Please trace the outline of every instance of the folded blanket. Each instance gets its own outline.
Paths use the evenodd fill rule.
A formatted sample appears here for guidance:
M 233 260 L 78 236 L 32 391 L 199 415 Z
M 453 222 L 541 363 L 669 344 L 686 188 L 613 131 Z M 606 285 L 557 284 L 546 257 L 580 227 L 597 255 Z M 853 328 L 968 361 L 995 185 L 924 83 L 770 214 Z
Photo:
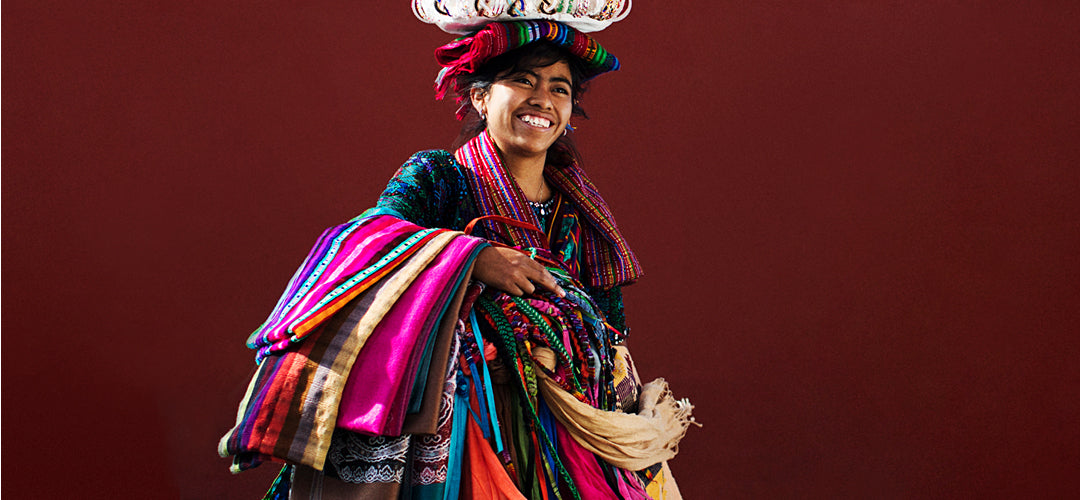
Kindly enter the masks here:
M 259 366 L 238 409 L 236 425 L 219 441 L 220 456 L 234 455 L 233 472 L 239 472 L 269 460 L 289 461 L 322 470 L 348 377 L 362 349 L 384 317 L 434 261 L 443 265 L 437 273 L 451 283 L 460 284 L 483 243 L 460 232 L 425 229 L 392 217 L 380 216 L 359 219 L 326 231 L 292 280 L 268 321 L 248 339 L 251 346 L 259 349 Z M 410 398 L 396 389 L 368 399 L 366 404 L 384 407 L 388 415 L 403 415 Z M 410 389 L 413 381 L 404 374 L 417 371 L 416 363 L 402 365 L 400 385 Z M 437 294 L 444 302 L 453 297 L 453 293 Z M 449 246 L 452 250 L 444 261 L 439 258 Z M 400 431 L 401 416 L 394 420 Z

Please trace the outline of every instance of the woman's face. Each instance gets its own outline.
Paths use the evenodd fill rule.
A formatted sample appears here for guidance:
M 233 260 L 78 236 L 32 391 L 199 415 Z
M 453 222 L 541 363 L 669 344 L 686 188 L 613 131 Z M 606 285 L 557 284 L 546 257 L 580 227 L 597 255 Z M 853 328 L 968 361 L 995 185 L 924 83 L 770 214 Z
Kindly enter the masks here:
M 518 158 L 533 158 L 546 154 L 547 150 L 563 132 L 569 121 L 572 110 L 572 96 L 571 75 L 568 64 L 563 60 L 544 67 L 539 67 L 499 76 L 486 93 L 478 90 L 472 93 L 472 102 L 478 111 L 486 115 L 487 125 L 486 130 L 506 160 L 512 161 Z

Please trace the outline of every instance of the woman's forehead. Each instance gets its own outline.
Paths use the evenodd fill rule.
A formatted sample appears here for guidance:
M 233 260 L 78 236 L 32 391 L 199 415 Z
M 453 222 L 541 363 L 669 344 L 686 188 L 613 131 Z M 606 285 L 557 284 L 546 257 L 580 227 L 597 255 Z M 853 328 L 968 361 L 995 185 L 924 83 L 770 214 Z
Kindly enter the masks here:
M 529 74 L 546 80 L 555 79 L 562 79 L 570 82 L 572 77 L 569 65 L 565 60 L 557 60 L 546 65 L 536 64 L 524 64 L 517 67 L 509 69 L 498 77 L 504 78 L 522 74 Z

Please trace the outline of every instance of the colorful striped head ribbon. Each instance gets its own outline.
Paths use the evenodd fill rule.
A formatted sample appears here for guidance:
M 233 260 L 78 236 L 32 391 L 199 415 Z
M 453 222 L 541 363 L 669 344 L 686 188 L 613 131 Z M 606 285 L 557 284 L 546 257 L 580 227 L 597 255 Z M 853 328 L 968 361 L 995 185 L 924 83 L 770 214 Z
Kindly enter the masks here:
M 545 41 L 564 49 L 579 59 L 585 68 L 585 80 L 619 68 L 619 60 L 602 47 L 590 36 L 559 22 L 531 20 L 527 21 L 499 22 L 487 24 L 472 36 L 460 38 L 435 50 L 436 61 L 443 67 L 435 82 L 436 98 L 442 100 L 451 89 L 458 95 L 459 104 L 468 98 L 466 89 L 458 88 L 458 76 L 475 72 L 493 58 L 531 43 Z M 457 114 L 458 119 L 464 118 L 468 107 L 462 107 Z

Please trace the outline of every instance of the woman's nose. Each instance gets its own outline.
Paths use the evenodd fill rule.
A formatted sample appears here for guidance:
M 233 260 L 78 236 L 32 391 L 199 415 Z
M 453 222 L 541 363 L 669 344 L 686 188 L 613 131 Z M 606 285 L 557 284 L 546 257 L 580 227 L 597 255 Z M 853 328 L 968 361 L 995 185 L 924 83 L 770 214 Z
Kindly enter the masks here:
M 529 102 L 534 105 L 541 107 L 543 109 L 548 109 L 552 107 L 552 100 L 550 94 L 546 89 L 541 88 L 537 88 L 532 91 Z

